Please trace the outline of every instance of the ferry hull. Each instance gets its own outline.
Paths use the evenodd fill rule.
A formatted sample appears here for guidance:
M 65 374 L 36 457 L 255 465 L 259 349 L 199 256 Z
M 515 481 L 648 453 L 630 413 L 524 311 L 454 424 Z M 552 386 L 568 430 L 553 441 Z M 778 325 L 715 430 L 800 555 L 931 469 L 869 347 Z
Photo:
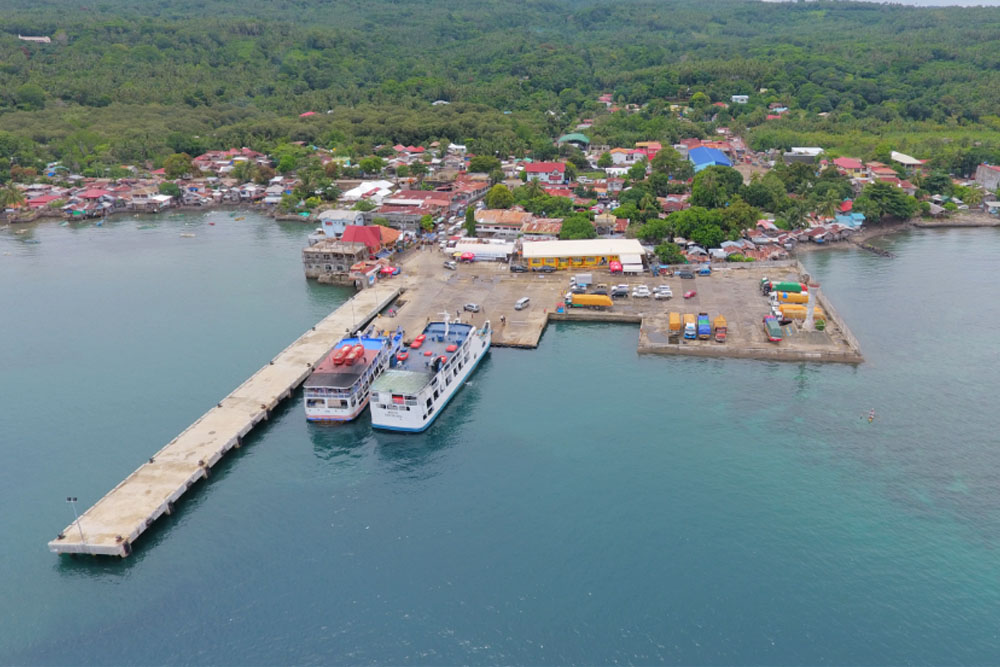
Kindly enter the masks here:
M 352 421 L 358 418 L 367 406 L 369 402 L 369 397 L 366 397 L 357 409 L 352 413 L 343 415 L 333 414 L 323 414 L 311 412 L 307 409 L 306 414 L 306 418 L 308 422 L 343 423 Z
M 491 345 L 487 345 L 483 352 L 470 367 L 468 373 L 456 390 L 449 395 L 439 409 L 435 411 L 424 425 L 417 427 L 410 427 L 396 426 L 389 424 L 372 422 L 373 428 L 390 431 L 414 433 L 418 433 L 426 431 L 434 422 L 464 385 L 468 377 L 475 371 L 479 364 L 489 351 Z

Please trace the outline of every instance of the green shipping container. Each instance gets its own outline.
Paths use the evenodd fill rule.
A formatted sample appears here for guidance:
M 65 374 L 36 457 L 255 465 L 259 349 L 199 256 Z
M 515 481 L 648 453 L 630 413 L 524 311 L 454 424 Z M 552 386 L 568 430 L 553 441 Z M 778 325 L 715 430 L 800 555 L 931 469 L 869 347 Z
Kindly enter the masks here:
M 795 282 L 772 282 L 771 287 L 772 291 L 782 291 L 799 293 L 803 291 L 801 283 Z

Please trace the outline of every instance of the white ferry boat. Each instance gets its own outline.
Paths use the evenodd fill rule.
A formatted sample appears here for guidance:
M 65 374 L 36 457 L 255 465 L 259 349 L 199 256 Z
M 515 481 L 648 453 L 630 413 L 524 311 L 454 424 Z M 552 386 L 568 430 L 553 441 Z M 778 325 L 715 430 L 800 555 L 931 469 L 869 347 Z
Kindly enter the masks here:
M 369 402 L 370 388 L 374 380 L 393 364 L 397 353 L 401 348 L 404 334 L 402 328 L 397 328 L 396 332 L 390 336 L 384 333 L 380 335 L 369 334 L 341 339 L 329 354 L 314 370 L 304 385 L 305 412 L 308 421 L 345 422 L 355 419 Z
M 407 349 L 396 354 L 397 366 L 387 371 L 376 380 L 371 389 L 371 415 L 373 428 L 420 433 L 428 428 L 459 389 L 488 351 L 491 343 L 491 328 L 488 320 L 479 330 L 473 325 L 450 321 L 446 313 L 443 321 L 429 323 L 421 334 L 415 338 Z

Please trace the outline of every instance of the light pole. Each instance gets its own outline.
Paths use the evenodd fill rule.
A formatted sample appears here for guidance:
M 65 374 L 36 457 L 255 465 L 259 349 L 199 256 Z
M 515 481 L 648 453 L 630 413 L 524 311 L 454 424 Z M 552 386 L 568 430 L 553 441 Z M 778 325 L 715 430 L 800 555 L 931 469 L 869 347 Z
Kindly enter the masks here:
M 73 510 L 74 516 L 74 522 L 77 526 L 81 539 L 81 543 L 85 546 L 85 540 L 81 524 L 80 526 L 78 511 L 77 513 L 76 503 L 78 499 L 77 497 L 67 497 L 66 500 L 71 506 Z

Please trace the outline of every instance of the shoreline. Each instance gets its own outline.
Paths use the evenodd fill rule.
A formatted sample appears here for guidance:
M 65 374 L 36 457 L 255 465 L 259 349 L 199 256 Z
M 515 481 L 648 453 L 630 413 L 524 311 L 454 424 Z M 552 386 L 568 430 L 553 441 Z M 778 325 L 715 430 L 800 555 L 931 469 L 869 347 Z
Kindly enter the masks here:
M 906 221 L 899 221 L 867 227 L 863 225 L 859 231 L 853 234 L 847 239 L 820 244 L 812 243 L 800 243 L 790 252 L 794 256 L 800 253 L 810 253 L 816 251 L 842 249 L 852 246 L 864 248 L 863 244 L 872 240 L 915 229 L 967 229 L 1000 228 L 1000 219 L 984 214 L 966 214 L 944 219 L 913 219 Z
M 109 220 L 121 217 L 159 217 L 165 214 L 189 213 L 219 211 L 241 211 L 253 212 L 277 221 L 290 220 L 308 220 L 299 216 L 292 216 L 286 217 L 266 209 L 259 208 L 254 205 L 243 202 L 222 202 L 208 205 L 194 206 L 172 206 L 158 211 L 122 210 L 111 211 L 105 216 L 74 217 L 55 212 L 41 212 L 28 220 L 4 220 L 3 226 L 13 227 L 18 226 L 24 226 L 46 222 L 55 222 L 86 223 L 101 220 Z

